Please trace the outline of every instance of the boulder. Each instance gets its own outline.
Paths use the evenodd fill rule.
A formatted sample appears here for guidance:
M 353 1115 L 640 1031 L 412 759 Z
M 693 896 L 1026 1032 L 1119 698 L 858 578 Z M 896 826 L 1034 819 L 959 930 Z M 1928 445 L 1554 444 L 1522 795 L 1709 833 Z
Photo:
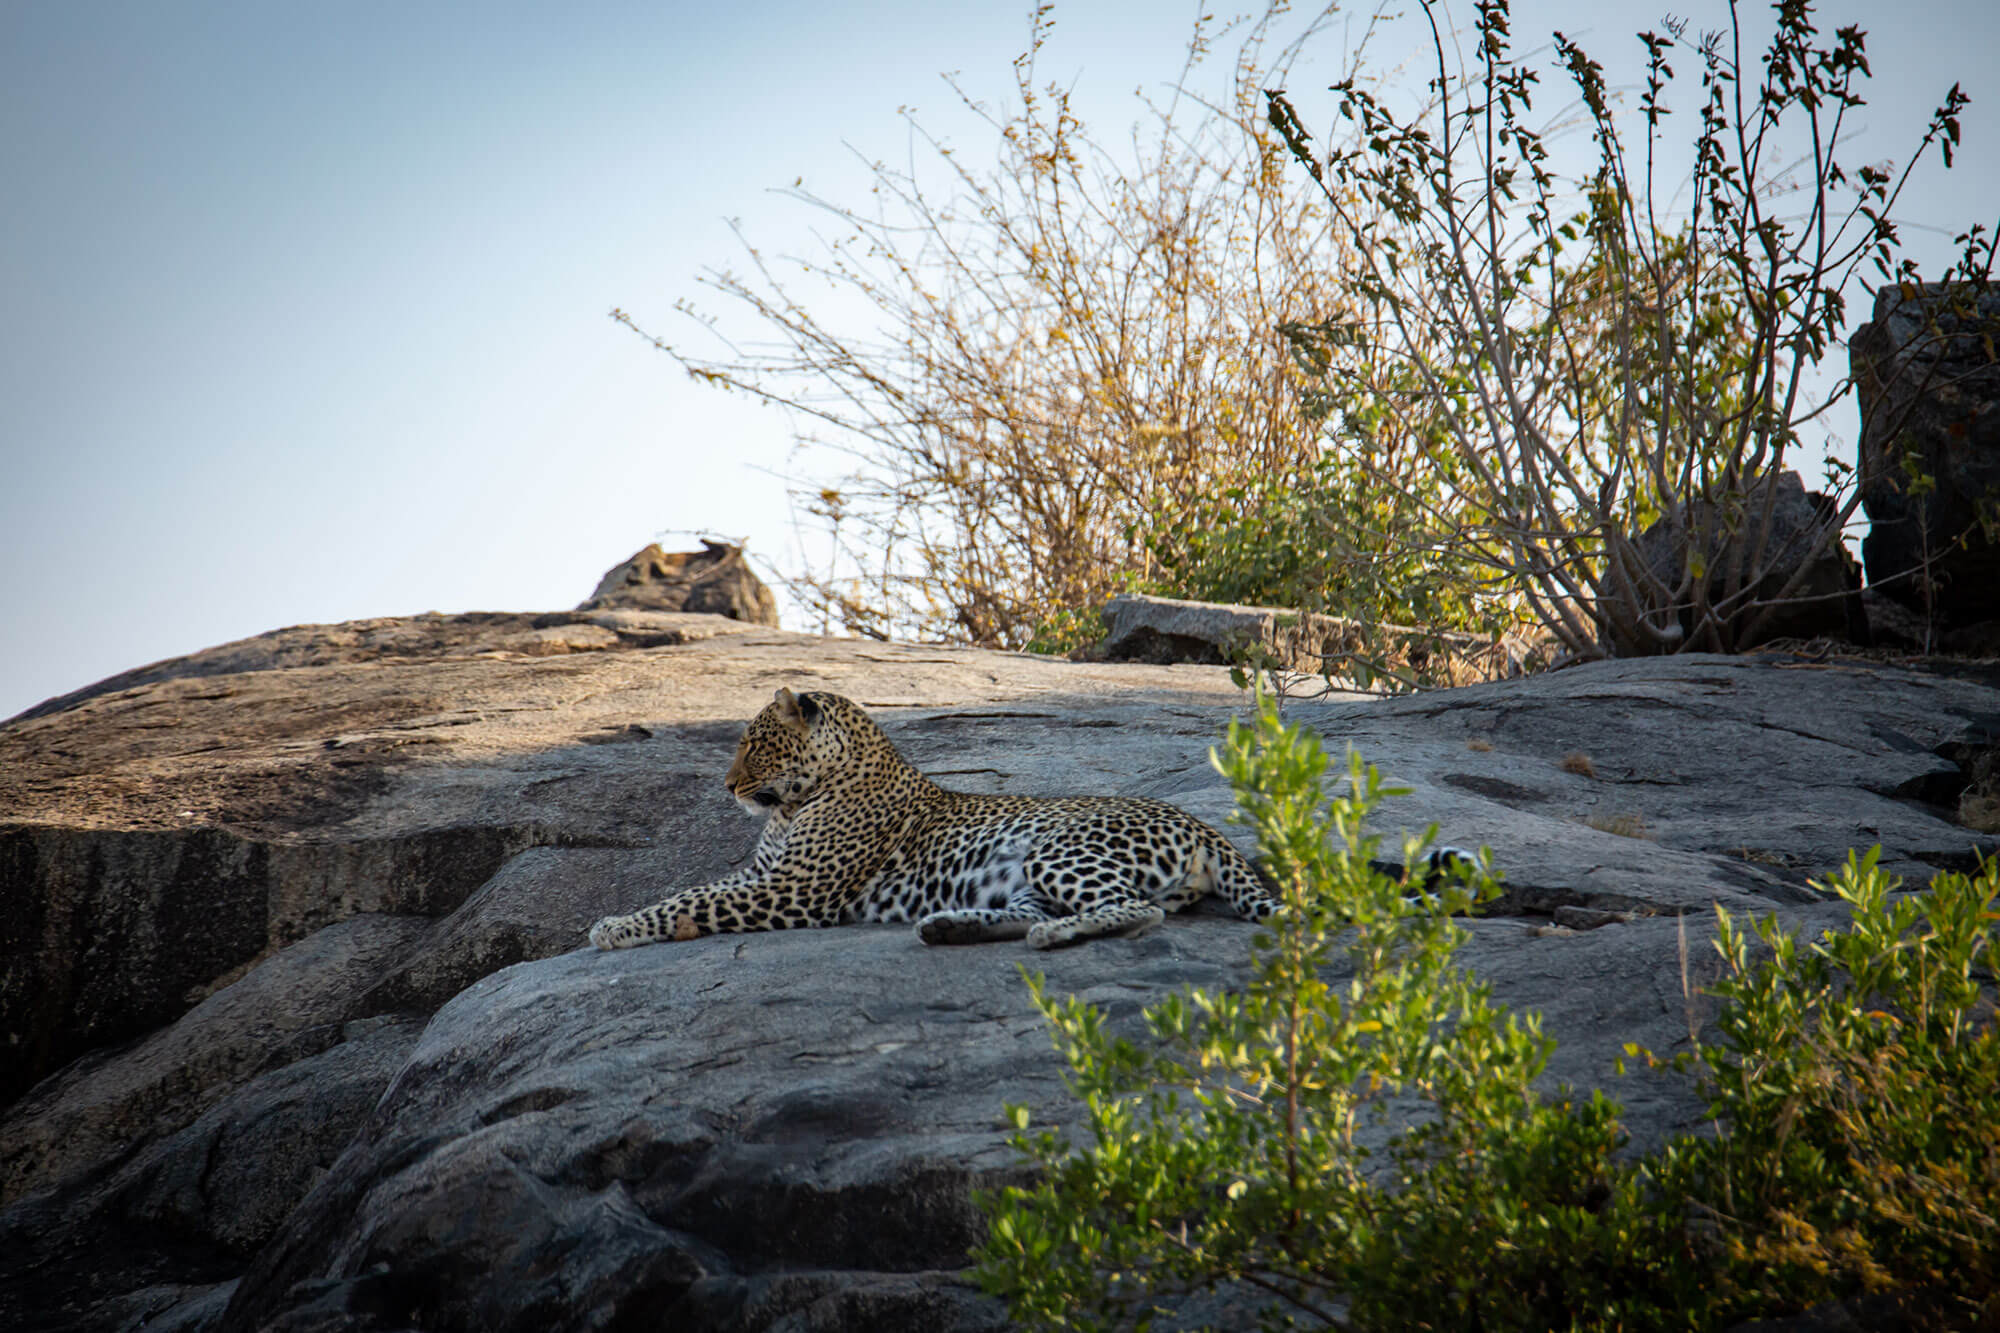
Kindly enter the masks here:
M 239 1275 L 332 1167 L 406 1060 L 424 1024 L 408 1017 L 334 1026 L 275 1060 L 275 1067 L 249 1080 L 180 1131 L 147 1141 L 142 1130 L 135 1137 L 141 1146 L 73 1179 L 66 1189 L 35 1194 L 0 1211 L 0 1318 L 9 1329 L 214 1328 L 235 1289 Z
M 199 1003 L 174 1022 L 119 1051 L 115 1059 L 87 1058 L 73 1062 L 7 1110 L 8 1135 L 0 1146 L 0 1199 L 17 1198 L 114 1155 L 133 1140 L 173 1133 L 262 1071 L 314 1055 L 341 1040 L 342 1024 L 355 1016 L 357 998 L 418 939 L 428 923 L 423 918 L 362 914 L 345 919 L 280 952 Z
M 715 614 L 776 629 L 779 625 L 776 602 L 769 588 L 749 569 L 743 547 L 703 539 L 703 551 L 670 553 L 651 543 L 605 574 L 592 596 L 579 606 L 580 611 L 618 609 Z
M 0 823 L 0 894 L 15 907 L 0 924 L 0 1034 L 0 1099 L 9 1099 L 84 1053 L 159 1030 L 208 998 L 213 990 L 274 953 L 356 913 L 431 914 L 450 911 L 538 836 L 532 828 L 441 827 L 330 842 L 206 824 L 190 810 L 183 830 L 82 828 L 38 823 Z M 341 807 L 319 807 L 337 823 Z
M 1869 583 L 1924 617 L 1933 650 L 1946 634 L 2000 621 L 2000 430 L 2000 289 L 1931 283 L 1889 285 L 1877 291 L 1872 320 L 1858 328 L 1849 346 L 1862 421 L 1858 461 L 1863 504 L 1872 524 L 1861 546 Z
M 426 617 L 330 627 L 330 648 L 311 650 L 303 628 L 155 665 L 143 684 L 79 691 L 66 706 L 0 724 L 0 894 L 14 909 L 0 919 L 0 1104 L 84 1054 L 159 1030 L 266 957 L 356 913 L 449 918 L 521 852 L 537 846 L 711 848 L 735 810 L 720 784 L 742 724 L 782 682 L 819 681 L 891 706 L 1080 691 L 1086 699 L 1144 680 L 1175 695 L 1228 696 L 1226 675 L 1194 669 L 1085 668 L 1026 657 L 838 642 L 765 631 L 716 616 L 612 611 L 575 616 L 575 622 L 645 620 L 662 638 L 627 631 L 615 649 L 554 655 L 497 650 L 481 627 Z M 718 658 L 700 645 L 741 638 L 747 656 Z M 395 984 L 449 986 L 413 963 Z M 395 646 L 377 660 L 350 658 L 369 640 Z M 721 859 L 676 862 L 679 873 L 700 876 Z M 504 952 L 509 927 L 494 926 L 486 944 Z M 869 695 L 868 685 L 901 677 L 895 690 Z M 508 634 L 544 616 L 511 618 Z M 525 957 L 492 952 L 492 967 Z
M 51 1062 L 0 1110 L 0 1327 L 30 1329 L 405 1328 L 1000 1329 L 1004 1313 L 963 1279 L 977 1190 L 1019 1178 L 1001 1108 L 1023 1102 L 1052 1127 L 1077 1124 L 1058 1061 L 1018 975 L 1025 963 L 1131 1026 L 1142 1006 L 1189 985 L 1226 986 L 1244 975 L 1253 929 L 1225 915 L 1187 914 L 1148 935 L 1039 956 L 1015 945 L 926 950 L 905 926 L 729 936 L 603 955 L 580 947 L 587 922 L 740 866 L 758 831 L 719 783 L 742 725 L 782 685 L 837 690 L 868 706 L 911 760 L 949 785 L 988 792 L 1151 794 L 1221 825 L 1231 797 L 1206 755 L 1243 702 L 1221 667 L 1061 662 L 1029 655 L 815 638 L 692 616 L 729 630 L 552 656 L 506 650 L 340 659 L 349 649 L 211 649 L 242 670 L 162 674 L 0 726 L 0 834 L 38 850 L 8 859 L 5 977 L 40 976 L 103 1016 L 86 1024 L 27 988 L 7 989 L 6 1031 Z M 1491 845 L 1509 883 L 1463 955 L 1506 1004 L 1539 1011 L 1559 1045 L 1548 1077 L 1619 1096 L 1640 1145 L 1695 1124 L 1698 1103 L 1684 1080 L 1610 1073 L 1624 1042 L 1680 1050 L 1704 1002 L 1682 992 L 1682 939 L 1698 986 L 1714 903 L 1816 929 L 1840 917 L 1807 882 L 1873 842 L 1891 870 L 1917 881 L 1995 845 L 1955 818 L 1968 785 L 1989 782 L 2000 744 L 2000 681 L 1842 659 L 1688 656 L 1630 660 L 1392 700 L 1350 695 L 1285 705 L 1339 751 L 1351 742 L 1409 792 L 1381 810 L 1376 830 L 1392 840 L 1435 821 L 1451 842 Z M 382 643 L 432 642 L 435 627 L 378 623 Z
M 1041 1124 L 1074 1129 L 1080 1118 L 1018 972 L 1018 950 L 925 950 L 904 927 L 856 927 L 849 930 L 714 938 L 608 956 L 581 951 L 508 969 L 478 983 L 438 1011 L 366 1129 L 241 1281 L 222 1330 L 286 1329 L 334 1316 L 344 1328 L 540 1330 L 617 1326 L 622 1319 L 680 1329 L 807 1328 L 965 1332 L 1005 1328 L 1004 1311 L 954 1273 L 983 1228 L 972 1194 L 1020 1179 L 1001 1114 L 1005 1104 L 1026 1104 Z M 1656 985 L 1662 959 L 1677 955 L 1675 922 L 1567 937 L 1545 953 L 1539 976 L 1513 997 L 1574 1038 L 1558 1048 L 1557 1078 L 1603 1083 L 1625 1039 L 1666 1049 L 1686 1040 L 1687 1012 L 1677 989 Z M 1034 958 L 1053 988 L 1099 1003 L 1128 1029 L 1142 1005 L 1178 989 L 1238 984 L 1247 965 L 1249 928 L 1234 920 L 1194 916 L 1143 937 Z M 1628 1114 L 1642 1141 L 1699 1123 L 1699 1106 L 1684 1082 L 1629 1079 Z M 1514 922 L 1479 921 L 1466 960 L 1498 972 L 1536 946 Z
M 1708 498 L 1692 502 L 1677 517 L 1655 520 L 1632 545 L 1650 580 L 1635 580 L 1637 620 L 1660 627 L 1678 626 L 1680 634 L 1663 647 L 1689 645 L 1738 651 L 1783 638 L 1831 638 L 1858 644 L 1870 643 L 1867 615 L 1861 598 L 1862 570 L 1842 542 L 1837 505 L 1827 495 L 1806 491 L 1797 472 L 1785 471 L 1763 484 L 1748 488 L 1740 504 L 1725 507 Z M 1719 614 L 1720 625 L 1708 631 L 1710 641 L 1702 643 L 1691 593 L 1674 596 L 1690 572 L 1697 540 L 1709 606 L 1717 609 L 1729 594 L 1730 562 L 1741 559 L 1761 567 L 1762 573 L 1748 582 L 1749 592 Z M 1651 641 L 1614 642 L 1619 656 L 1655 649 Z M 1782 599 L 1784 603 L 1767 609 L 1755 604 Z M 1768 531 L 1763 528 L 1765 506 L 1770 506 Z M 1746 566 L 1739 578 L 1757 571 Z

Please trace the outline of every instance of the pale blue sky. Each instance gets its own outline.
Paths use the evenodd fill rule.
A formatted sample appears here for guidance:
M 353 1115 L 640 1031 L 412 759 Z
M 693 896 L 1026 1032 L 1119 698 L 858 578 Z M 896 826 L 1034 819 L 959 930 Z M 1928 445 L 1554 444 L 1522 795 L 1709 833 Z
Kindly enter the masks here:
M 781 471 L 834 475 L 838 462 L 789 457 L 785 420 L 702 388 L 605 316 L 616 305 L 666 333 L 699 268 L 737 261 L 728 216 L 770 250 L 802 249 L 811 214 L 772 191 L 800 176 L 825 195 L 856 198 L 866 183 L 843 144 L 880 157 L 902 150 L 898 105 L 917 104 L 950 130 L 945 69 L 984 97 L 1003 98 L 1028 24 L 1025 4 L 569 3 L 0 0 L 0 612 L 0 717 L 127 667 L 289 624 L 437 610 L 558 608 L 582 599 L 605 568 L 651 539 L 689 546 L 696 528 L 740 536 L 778 569 L 796 567 Z M 1995 217 L 2000 163 L 2000 23 L 1989 0 L 1942 5 L 1822 7 L 1825 23 L 1862 21 L 1878 78 L 1865 152 L 1898 153 L 1954 78 L 1973 92 L 1961 167 L 1911 199 L 1907 218 L 1954 228 Z M 1129 91 L 1175 75 L 1192 5 L 1082 0 L 1062 5 L 1044 71 L 1074 81 L 1079 101 L 1103 128 L 1130 123 Z M 1623 60 L 1632 30 L 1659 23 L 1655 4 L 1520 1 L 1514 29 L 1524 46 L 1558 25 Z M 1722 9 L 1671 6 L 1710 27 Z

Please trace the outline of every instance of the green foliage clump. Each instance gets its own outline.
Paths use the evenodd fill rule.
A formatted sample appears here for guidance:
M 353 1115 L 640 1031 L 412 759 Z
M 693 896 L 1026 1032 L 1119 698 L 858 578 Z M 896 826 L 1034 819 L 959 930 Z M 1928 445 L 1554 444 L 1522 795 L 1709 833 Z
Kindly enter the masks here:
M 1087 1109 L 1091 1143 L 1076 1153 L 1051 1133 L 1028 1133 L 1026 1111 L 1014 1107 L 1018 1143 L 1044 1171 L 1043 1183 L 994 1197 L 992 1237 L 978 1254 L 980 1278 L 1031 1325 L 1087 1328 L 1141 1326 L 1157 1302 L 1225 1282 L 1268 1296 L 1275 1311 L 1331 1325 L 1344 1303 L 1356 1324 L 1388 1326 L 1417 1308 L 1439 1327 L 1544 1329 L 1566 1323 L 1570 1311 L 1593 1307 L 1612 1317 L 1658 1279 L 1625 1256 L 1661 1248 L 1636 1236 L 1654 1223 L 1638 1208 L 1632 1175 L 1612 1159 L 1624 1136 L 1607 1099 L 1545 1101 L 1533 1088 L 1552 1046 L 1534 1020 L 1510 1016 L 1452 956 L 1466 932 L 1451 919 L 1496 891 L 1490 875 L 1460 872 L 1432 895 L 1411 898 L 1408 882 L 1370 868 L 1378 843 L 1360 830 L 1385 791 L 1377 772 L 1350 754 L 1346 792 L 1326 793 L 1327 758 L 1313 732 L 1282 726 L 1268 703 L 1253 728 L 1233 724 L 1218 764 L 1231 781 L 1286 905 L 1257 943 L 1252 979 L 1242 993 L 1171 997 L 1148 1011 L 1149 1043 L 1113 1036 L 1098 1010 L 1033 988 Z M 1415 1124 L 1384 1133 L 1391 1098 L 1425 1105 Z
M 1369 866 L 1378 845 L 1360 829 L 1385 791 L 1377 772 L 1350 754 L 1345 791 L 1326 792 L 1327 760 L 1312 732 L 1282 725 L 1268 702 L 1252 727 L 1233 725 L 1219 757 L 1286 903 L 1255 944 L 1251 976 L 1242 992 L 1170 997 L 1146 1011 L 1144 1039 L 1116 1035 L 1100 1011 L 1030 983 L 1084 1104 L 1087 1138 L 1072 1145 L 1012 1107 L 1016 1144 L 1039 1169 L 1040 1183 L 988 1195 L 990 1237 L 975 1253 L 979 1277 L 1027 1327 L 1136 1328 L 1205 1290 L 1261 1308 L 1266 1326 L 1465 1329 L 1699 1329 L 1873 1291 L 1911 1291 L 1941 1314 L 1961 1317 L 1992 1296 L 2000 1186 L 2000 1041 L 1981 982 L 1991 964 L 2000 869 L 1936 878 L 1929 893 L 1891 899 L 1894 883 L 1868 854 L 1827 887 L 1853 906 L 1853 925 L 1805 945 L 1767 919 L 1748 931 L 1721 911 L 1718 1039 L 1663 1065 L 1698 1068 L 1718 1134 L 1685 1137 L 1644 1158 L 1625 1153 L 1619 1106 L 1601 1093 L 1544 1095 L 1536 1086 L 1552 1047 L 1535 1016 L 1510 1015 L 1452 955 L 1466 933 L 1451 918 L 1494 893 L 1490 872 L 1462 867 L 1427 896 Z
M 1914 1288 L 1948 1311 L 1964 1315 L 1992 1299 L 2000 1284 L 2000 1043 L 1991 996 L 2000 863 L 1989 862 L 1978 876 L 1940 873 L 1926 893 L 1892 896 L 1899 881 L 1880 870 L 1878 848 L 1850 860 L 1829 887 L 1854 908 L 1851 926 L 1804 945 L 1767 917 L 1748 932 L 1720 911 L 1717 945 L 1727 971 L 1712 992 L 1722 1000 L 1718 1041 L 1700 1046 L 1697 1058 L 1709 1081 L 1710 1112 L 1728 1132 L 1671 1145 L 1655 1168 L 1665 1191 L 1688 1200 L 1724 1249 L 1722 1296 L 1745 1309 L 1791 1309 L 1828 1298 Z M 1769 956 L 1753 963 L 1752 932 Z
M 1150 583 L 1161 593 L 1201 600 L 1294 608 L 1347 617 L 1365 625 L 1392 623 L 1471 631 L 1502 628 L 1493 618 L 1502 609 L 1494 599 L 1476 597 L 1479 571 L 1459 555 L 1448 533 L 1424 542 L 1422 533 L 1434 529 L 1439 497 L 1401 489 L 1374 484 L 1368 463 L 1351 451 L 1329 452 L 1304 476 L 1256 481 L 1197 496 L 1154 516 L 1144 537 L 1153 562 Z
M 1256 478 L 1176 502 L 1151 515 L 1143 533 L 1149 568 L 1143 590 L 1176 598 L 1294 609 L 1343 619 L 1350 637 L 1328 646 L 1323 660 L 1282 666 L 1348 678 L 1359 688 L 1408 688 L 1487 678 L 1493 667 L 1479 653 L 1524 620 L 1513 598 L 1496 594 L 1444 515 L 1451 511 L 1450 482 L 1441 469 L 1398 457 L 1397 440 L 1361 434 L 1342 449 L 1331 449 L 1298 475 Z M 1382 484 L 1386 470 L 1404 474 L 1398 485 Z
M 1104 634 L 1103 618 L 1093 609 L 1056 608 L 1045 613 L 1022 648 L 1026 652 L 1046 655 L 1063 656 L 1101 639 Z

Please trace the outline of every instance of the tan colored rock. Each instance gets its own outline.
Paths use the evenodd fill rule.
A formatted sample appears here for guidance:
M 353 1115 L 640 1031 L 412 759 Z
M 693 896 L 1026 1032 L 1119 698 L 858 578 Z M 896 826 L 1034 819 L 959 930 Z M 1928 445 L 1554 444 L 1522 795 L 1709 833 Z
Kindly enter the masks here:
M 703 539 L 704 551 L 668 553 L 657 544 L 650 544 L 607 572 L 593 594 L 577 609 L 591 611 L 619 608 L 715 614 L 772 628 L 780 627 L 776 602 L 768 587 L 750 570 L 742 547 Z

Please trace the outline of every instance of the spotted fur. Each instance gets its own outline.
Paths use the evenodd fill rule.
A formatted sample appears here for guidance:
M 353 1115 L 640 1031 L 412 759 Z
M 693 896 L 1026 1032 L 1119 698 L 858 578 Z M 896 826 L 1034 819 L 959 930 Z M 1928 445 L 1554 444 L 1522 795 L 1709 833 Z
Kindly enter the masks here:
M 910 766 L 865 711 L 841 695 L 780 691 L 749 725 L 724 782 L 741 805 L 770 817 L 747 868 L 708 885 L 685 889 L 632 914 L 600 920 L 589 933 L 596 948 L 612 949 L 714 933 L 913 920 L 926 944 L 957 944 L 1024 938 L 1036 949 L 1145 930 L 1209 892 L 1216 892 L 1242 917 L 1262 921 L 1279 907 L 1247 860 L 1216 830 L 1166 802 L 1128 797 L 1037 798 L 959 793 L 939 787 Z

